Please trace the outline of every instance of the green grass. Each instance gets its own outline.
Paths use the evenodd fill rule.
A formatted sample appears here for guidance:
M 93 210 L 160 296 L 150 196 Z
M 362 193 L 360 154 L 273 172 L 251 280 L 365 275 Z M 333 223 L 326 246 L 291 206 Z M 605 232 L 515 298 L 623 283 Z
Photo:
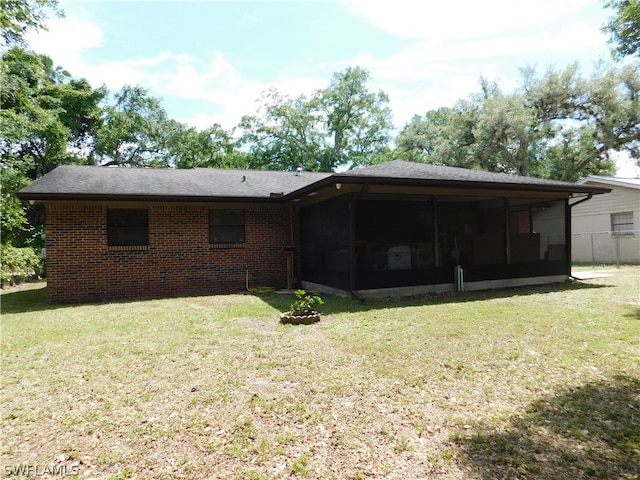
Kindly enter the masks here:
M 91 478 L 397 478 L 637 478 L 640 470 L 640 267 L 609 268 L 614 276 L 561 285 L 425 297 L 399 301 L 361 303 L 351 299 L 326 296 L 321 323 L 305 326 L 281 325 L 277 318 L 293 299 L 278 294 L 217 296 L 94 305 L 47 307 L 44 283 L 10 290 L 2 294 L 2 466 L 71 464 Z

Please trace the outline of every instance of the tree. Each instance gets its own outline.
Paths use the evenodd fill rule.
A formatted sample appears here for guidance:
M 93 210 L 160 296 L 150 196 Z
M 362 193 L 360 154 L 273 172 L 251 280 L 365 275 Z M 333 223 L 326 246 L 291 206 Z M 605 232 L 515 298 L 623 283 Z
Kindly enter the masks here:
M 551 69 L 539 78 L 533 69 L 522 69 L 522 87 L 513 93 L 504 93 L 496 86 L 482 80 L 480 92 L 460 101 L 452 108 L 429 112 L 423 117 L 415 117 L 400 133 L 396 141 L 399 157 L 424 162 L 573 181 L 591 174 L 612 174 L 615 169 L 610 152 L 625 150 L 637 156 L 640 140 L 640 76 L 637 67 L 631 66 L 598 72 L 589 79 L 582 78 L 576 64 L 559 71 Z
M 396 140 L 396 156 L 405 160 L 469 168 L 473 168 L 471 148 L 474 143 L 473 130 L 477 115 L 476 106 L 468 101 L 460 101 L 455 108 L 444 107 L 437 110 L 427 112 L 423 117 L 416 115 L 411 120 L 400 132 Z
M 26 47 L 26 42 L 24 39 L 24 34 L 31 30 L 35 31 L 42 30 L 46 30 L 45 20 L 48 18 L 47 14 L 47 10 L 51 10 L 56 16 L 64 16 L 64 12 L 58 8 L 58 4 L 57 0 L 0 0 L 0 35 L 6 47 L 11 47 L 15 46 Z
M 313 102 L 303 95 L 293 98 L 283 95 L 274 88 L 263 94 L 260 107 L 256 116 L 244 116 L 239 126 L 243 133 L 239 143 L 248 147 L 254 167 L 282 170 L 290 170 L 300 167 L 310 170 L 325 170 L 330 167 L 321 159 L 327 157 L 323 136 L 320 127 L 320 119 Z
M 251 168 L 248 162 L 248 155 L 237 149 L 236 142 L 233 138 L 231 133 L 226 131 L 217 123 L 210 127 L 201 131 L 191 127 L 182 126 L 173 138 L 171 147 L 174 159 L 173 165 L 177 168 Z
M 109 166 L 129 166 L 133 167 L 146 166 L 166 167 L 171 164 L 172 154 L 169 147 L 172 137 L 181 130 L 181 125 L 173 120 L 169 119 L 159 100 L 149 95 L 147 90 L 139 86 L 126 85 L 114 95 L 114 103 L 103 107 L 103 126 L 97 132 L 95 142 L 95 153 L 97 157 L 97 163 Z
M 84 163 L 89 153 L 93 136 L 101 121 L 99 103 L 105 95 L 104 89 L 93 90 L 85 80 L 71 80 L 69 75 L 60 68 L 54 68 L 50 58 L 15 47 L 3 53 L 0 68 L 3 80 L 0 86 L 0 142 L 2 195 L 0 208 L 3 222 L 2 230 L 3 242 L 22 236 L 27 228 L 26 213 L 21 202 L 13 196 L 18 190 L 60 164 L 69 163 Z
M 86 79 L 72 79 L 63 84 L 58 84 L 53 88 L 47 89 L 51 102 L 51 107 L 58 108 L 58 117 L 68 130 L 67 149 L 67 157 L 71 163 L 93 163 L 93 151 L 95 147 L 95 137 L 103 125 L 101 103 L 107 95 L 107 91 L 105 87 L 93 89 Z
M 610 34 L 609 43 L 614 44 L 614 56 L 620 58 L 627 56 L 640 56 L 640 0 L 610 0 L 604 5 L 614 10 L 614 15 L 610 18 L 608 23 L 602 28 L 603 32 Z
M 25 187 L 31 182 L 27 175 L 27 172 L 31 165 L 28 163 L 18 161 L 13 158 L 11 159 L 4 159 L 0 165 L 0 182 L 1 186 L 0 209 L 0 239 L 2 244 L 8 243 L 24 234 L 28 229 L 28 223 L 25 210 L 22 203 L 15 195 L 16 192 Z
M 112 102 L 105 105 L 102 110 L 103 124 L 96 134 L 94 163 L 109 166 L 177 168 L 212 167 L 220 168 L 247 167 L 247 155 L 239 151 L 231 133 L 224 130 L 217 124 L 201 131 L 169 118 L 159 99 L 150 96 L 148 90 L 138 86 L 127 85 L 113 95 Z
M 241 143 L 248 148 L 254 163 L 267 168 L 282 169 L 293 169 L 300 167 L 314 171 L 332 171 L 341 166 L 351 167 L 372 164 L 388 156 L 389 133 L 391 126 L 391 111 L 387 105 L 388 97 L 383 92 L 371 93 L 365 87 L 370 75 L 364 70 L 359 68 L 348 68 L 343 72 L 335 74 L 327 88 L 315 92 L 309 97 L 302 95 L 292 99 L 273 89 L 263 95 L 258 113 L 253 116 L 245 116 L 240 125 L 243 132 Z
M 426 158 L 444 158 L 445 156 L 437 151 L 448 142 L 442 142 L 444 135 L 444 128 L 451 123 L 451 117 L 454 113 L 454 109 L 443 107 L 436 110 L 427 112 L 424 116 L 414 115 L 411 120 L 400 132 L 396 140 L 397 148 L 402 154 L 403 158 L 410 161 L 422 161 Z
M 29 177 L 34 179 L 60 164 L 84 162 L 88 156 L 93 137 L 101 122 L 99 104 L 106 94 L 105 88 L 93 89 L 85 79 L 73 80 L 61 67 L 53 68 L 52 59 L 18 48 L 12 48 L 2 56 L 1 72 L 4 80 L 0 88 L 0 150 L 4 159 L 13 158 L 32 161 Z
M 634 156 L 638 155 L 640 144 L 640 71 L 637 65 L 628 65 L 621 68 L 599 69 L 587 80 L 580 75 L 577 64 L 573 64 L 562 71 L 549 70 L 539 80 L 531 69 L 524 72 L 525 82 L 524 94 L 527 104 L 534 108 L 538 124 L 541 152 L 545 153 L 541 160 L 538 175 L 565 180 L 575 181 L 584 176 L 613 174 L 616 168 L 611 156 L 613 151 L 625 151 Z
M 320 110 L 325 114 L 325 122 L 327 134 L 332 137 L 333 143 L 332 147 L 334 155 L 333 168 L 343 164 L 352 167 L 371 164 L 371 155 L 388 144 L 390 138 L 389 131 L 392 126 L 390 109 L 387 105 L 389 101 L 388 96 L 383 92 L 372 93 L 367 90 L 366 84 L 369 79 L 369 75 L 367 71 L 357 67 L 349 67 L 345 71 L 334 74 L 329 87 L 316 93 L 316 101 Z

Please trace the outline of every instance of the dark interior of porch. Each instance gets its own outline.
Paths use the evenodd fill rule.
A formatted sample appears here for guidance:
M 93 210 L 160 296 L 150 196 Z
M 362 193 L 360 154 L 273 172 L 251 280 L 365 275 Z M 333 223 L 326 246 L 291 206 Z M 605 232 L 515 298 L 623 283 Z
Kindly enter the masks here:
M 564 274 L 569 272 L 566 218 L 566 200 L 560 199 L 444 196 L 366 195 L 346 196 L 301 208 L 302 279 L 308 281 L 346 290 L 353 290 L 453 283 L 456 266 L 462 267 L 466 282 Z

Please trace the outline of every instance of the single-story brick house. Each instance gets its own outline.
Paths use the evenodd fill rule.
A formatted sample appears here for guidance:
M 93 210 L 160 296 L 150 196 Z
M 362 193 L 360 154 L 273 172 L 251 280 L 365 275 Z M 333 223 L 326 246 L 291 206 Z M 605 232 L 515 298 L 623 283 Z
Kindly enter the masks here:
M 340 173 L 326 173 L 212 169 L 136 169 L 62 165 L 19 192 L 19 198 L 46 204 L 47 300 L 54 303 L 242 292 L 248 284 L 284 288 L 296 286 L 368 297 L 452 290 L 457 288 L 476 289 L 565 281 L 569 278 L 571 253 L 571 206 L 594 195 L 609 192 L 607 188 L 408 162 L 396 161 Z

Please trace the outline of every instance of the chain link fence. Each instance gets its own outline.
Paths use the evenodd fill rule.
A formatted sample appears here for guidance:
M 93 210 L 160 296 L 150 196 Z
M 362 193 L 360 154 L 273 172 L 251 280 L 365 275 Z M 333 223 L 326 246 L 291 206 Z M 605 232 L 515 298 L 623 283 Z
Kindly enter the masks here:
M 618 232 L 604 231 L 600 232 L 578 233 L 572 234 L 572 261 L 578 263 L 623 264 L 640 264 L 640 230 L 628 230 L 630 231 Z

